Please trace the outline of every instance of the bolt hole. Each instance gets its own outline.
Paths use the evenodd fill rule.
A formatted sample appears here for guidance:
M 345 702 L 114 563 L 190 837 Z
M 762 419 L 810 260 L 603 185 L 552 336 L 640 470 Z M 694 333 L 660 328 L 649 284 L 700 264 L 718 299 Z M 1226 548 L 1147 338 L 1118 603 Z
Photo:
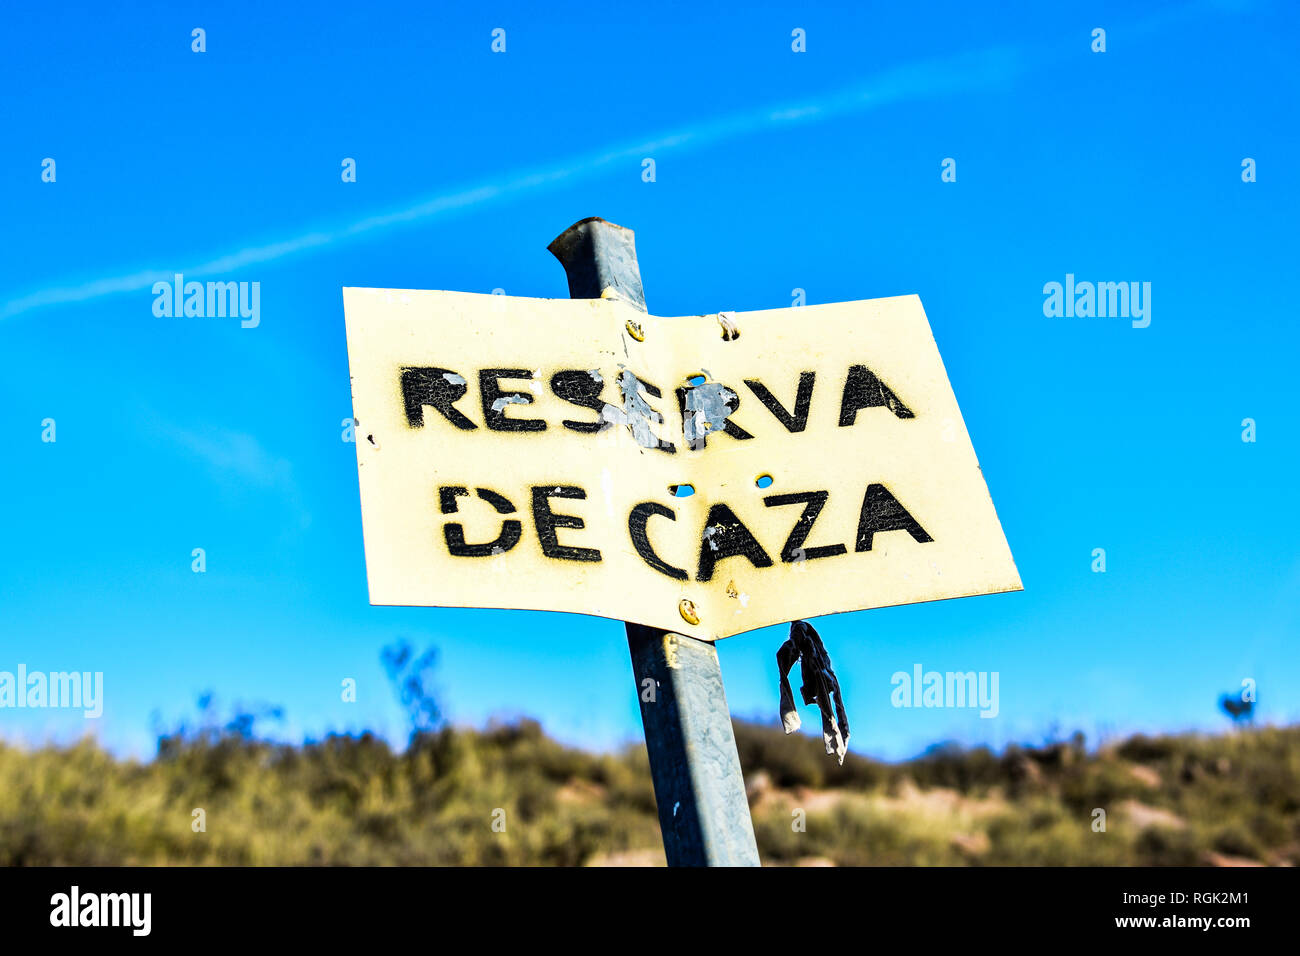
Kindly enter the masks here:
M 695 492 L 694 486 L 688 483 L 670 485 L 668 489 L 674 497 L 683 498 L 692 496 Z
M 765 473 L 758 476 L 755 480 L 755 484 L 758 488 L 763 489 L 770 487 L 773 483 L 774 479 L 770 474 Z
M 690 599 L 683 598 L 679 603 L 679 612 L 682 618 L 688 623 L 694 625 L 698 625 L 700 621 L 697 609 Z
M 731 313 L 723 312 L 718 313 L 718 320 L 721 326 L 723 341 L 733 341 L 739 338 L 740 332 L 734 321 L 734 317 Z
M 707 380 L 706 376 L 698 373 L 687 378 L 688 383 L 692 386 L 699 386 L 705 384 Z

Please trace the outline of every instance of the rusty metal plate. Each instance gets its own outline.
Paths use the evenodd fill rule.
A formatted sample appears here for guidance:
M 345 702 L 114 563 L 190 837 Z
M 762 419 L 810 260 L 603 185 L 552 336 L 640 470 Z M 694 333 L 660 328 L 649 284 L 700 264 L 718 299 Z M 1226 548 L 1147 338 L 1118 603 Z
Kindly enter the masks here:
M 600 615 L 714 640 L 765 625 L 830 613 L 1021 589 L 1021 583 L 918 296 L 910 296 L 755 312 L 673 318 L 650 317 L 615 299 L 551 300 L 451 292 L 348 288 L 344 293 L 370 599 L 373 604 L 540 609 Z

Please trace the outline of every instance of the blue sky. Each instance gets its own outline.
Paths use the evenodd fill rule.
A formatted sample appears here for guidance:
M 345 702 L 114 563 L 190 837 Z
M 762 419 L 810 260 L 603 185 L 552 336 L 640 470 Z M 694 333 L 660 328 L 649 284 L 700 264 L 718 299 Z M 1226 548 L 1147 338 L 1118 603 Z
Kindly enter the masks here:
M 0 711 L 0 737 L 36 742 L 94 733 L 121 753 L 151 752 L 150 715 L 192 716 L 197 694 L 283 705 L 287 738 L 373 726 L 401 739 L 403 724 L 379 663 L 379 648 L 400 637 L 442 651 L 436 683 L 455 722 L 530 714 L 563 740 L 605 748 L 638 738 L 640 726 L 623 629 L 618 623 L 562 614 L 369 607 L 354 448 L 340 438 L 350 408 L 341 287 L 414 287 L 564 297 L 568 288 L 545 245 L 574 220 L 596 214 L 635 229 L 649 308 L 659 315 L 784 307 L 800 287 L 814 304 L 918 292 L 925 306 L 1025 586 L 1025 592 L 827 617 L 817 622 L 844 686 L 857 752 L 899 759 L 943 738 L 1001 745 L 1081 728 L 1090 734 L 1224 726 L 1214 698 L 1255 678 L 1265 720 L 1300 719 L 1300 580 L 1295 289 L 1297 13 L 1289 3 L 1167 3 L 599 5 L 327 4 L 291 14 L 267 4 L 27 5 L 8 12 L 0 49 L 6 120 L 0 172 L 5 267 L 0 272 L 0 495 L 0 669 L 104 671 L 105 715 L 92 723 L 73 711 Z M 155 317 L 151 283 L 178 271 L 190 278 L 261 282 L 261 323 Z M 998 671 L 1001 713 L 892 708 L 890 676 L 919 662 L 927 669 Z M 732 713 L 777 721 L 776 653 L 784 628 L 727 638 L 719 648 Z M 1070 273 L 1082 280 L 1151 282 L 1153 321 L 1045 317 L 1043 286 Z M 339 700 L 345 677 L 358 680 L 358 702 Z M 357 160 L 357 182 L 340 181 L 343 158 Z M 957 182 L 941 182 L 941 160 L 956 159 Z M 191 52 L 192 28 L 206 29 L 206 53 Z M 191 572 L 193 548 L 206 549 L 207 573 Z M 1091 571 L 1093 548 L 1106 549 L 1106 573 Z M 792 29 L 806 30 L 807 52 L 791 51 Z M 506 29 L 506 53 L 489 49 L 496 27 Z M 1257 182 L 1241 181 L 1245 157 L 1257 161 Z M 644 157 L 656 159 L 656 182 L 641 181 Z M 1242 442 L 1242 419 L 1256 420 L 1257 441 Z M 1106 29 L 1106 52 L 1090 50 L 1095 27 Z M 57 442 L 41 441 L 43 419 L 55 419 Z M 44 158 L 56 160 L 56 182 L 41 181 Z

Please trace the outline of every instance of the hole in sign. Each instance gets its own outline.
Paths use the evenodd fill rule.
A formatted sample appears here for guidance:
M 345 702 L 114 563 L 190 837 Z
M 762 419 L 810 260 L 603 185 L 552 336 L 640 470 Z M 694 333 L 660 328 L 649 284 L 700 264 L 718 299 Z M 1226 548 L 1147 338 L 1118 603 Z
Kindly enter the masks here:
M 679 612 L 682 618 L 688 623 L 694 625 L 698 625 L 700 620 L 695 606 L 691 600 L 684 598 L 679 603 Z
M 735 322 L 732 313 L 722 312 L 718 314 L 718 320 L 722 329 L 722 339 L 725 341 L 733 341 L 739 338 L 740 331 Z
M 693 386 L 699 386 L 705 384 L 707 381 L 707 377 L 703 374 L 698 373 L 688 377 L 687 382 Z
M 695 493 L 694 485 L 689 484 L 677 484 L 668 486 L 668 489 L 673 496 L 681 498 L 688 497 Z
M 773 483 L 774 479 L 770 474 L 766 473 L 759 475 L 755 480 L 756 487 L 763 489 L 770 487 Z

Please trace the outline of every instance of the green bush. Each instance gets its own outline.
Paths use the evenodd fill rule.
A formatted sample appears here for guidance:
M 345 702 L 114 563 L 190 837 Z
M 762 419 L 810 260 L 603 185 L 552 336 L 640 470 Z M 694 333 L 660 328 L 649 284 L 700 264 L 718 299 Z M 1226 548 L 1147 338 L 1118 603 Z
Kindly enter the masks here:
M 114 758 L 91 741 L 33 750 L 0 744 L 0 863 L 7 865 L 232 864 L 263 865 L 578 865 L 624 854 L 662 860 L 655 802 L 644 747 L 594 755 L 549 739 L 537 722 L 525 720 L 474 730 L 445 727 L 421 730 L 400 753 L 372 734 L 334 735 L 296 747 L 255 738 L 248 722 L 163 734 L 155 760 L 145 763 Z M 993 752 L 942 744 L 909 763 L 885 764 L 850 754 L 842 767 L 825 755 L 819 738 L 741 721 L 734 725 L 761 854 L 770 865 L 821 859 L 849 865 L 1201 865 L 1217 854 L 1272 863 L 1300 863 L 1300 728 L 1257 728 L 1214 737 L 1187 735 L 1140 737 L 1089 755 L 1079 740 Z M 203 833 L 192 828 L 196 808 L 206 817 Z M 1106 830 L 1093 829 L 1098 809 L 1106 812 Z

